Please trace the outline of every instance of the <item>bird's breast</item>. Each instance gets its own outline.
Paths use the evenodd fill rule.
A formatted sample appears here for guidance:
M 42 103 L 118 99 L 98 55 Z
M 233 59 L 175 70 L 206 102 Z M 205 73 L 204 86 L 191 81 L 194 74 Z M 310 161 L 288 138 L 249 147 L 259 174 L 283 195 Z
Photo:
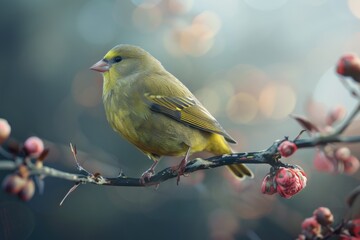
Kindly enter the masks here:
M 151 111 L 148 106 L 143 103 L 134 102 L 133 99 L 117 94 L 106 100 L 104 100 L 104 104 L 107 118 L 110 124 L 115 131 L 119 133 L 127 140 L 144 152 L 154 154 L 161 156 L 163 155 L 172 156 L 184 155 L 190 146 L 196 151 L 204 150 L 207 145 L 207 133 L 201 131 L 190 127 L 176 121 L 162 114 L 156 113 Z

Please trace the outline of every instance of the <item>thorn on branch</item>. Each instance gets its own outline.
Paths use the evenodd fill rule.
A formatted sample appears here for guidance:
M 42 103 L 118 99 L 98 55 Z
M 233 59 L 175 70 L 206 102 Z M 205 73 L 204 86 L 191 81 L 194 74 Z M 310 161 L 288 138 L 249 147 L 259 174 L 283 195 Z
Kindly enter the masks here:
M 70 193 L 74 192 L 78 187 L 80 184 L 80 182 L 77 182 L 74 186 L 70 188 L 70 189 L 64 197 L 60 203 L 59 206 L 63 206 L 62 205 L 67 197 L 71 194 Z
M 77 149 L 75 144 L 74 146 L 71 142 L 70 144 L 70 148 L 74 158 L 75 162 L 77 166 L 77 169 L 81 172 L 85 172 L 88 176 L 92 176 L 94 174 L 92 174 L 80 165 L 80 164 L 77 157 Z
M 299 134 L 295 137 L 293 141 L 295 141 L 299 139 L 303 133 L 307 131 L 308 130 L 302 129 L 304 130 L 301 130 Z

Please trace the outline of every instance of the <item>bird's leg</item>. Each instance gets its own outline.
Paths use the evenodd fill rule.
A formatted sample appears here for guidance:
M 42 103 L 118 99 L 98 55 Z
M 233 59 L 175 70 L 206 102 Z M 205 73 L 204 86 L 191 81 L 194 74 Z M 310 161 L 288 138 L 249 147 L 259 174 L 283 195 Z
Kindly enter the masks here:
M 154 162 L 149 169 L 144 172 L 141 176 L 140 181 L 141 184 L 145 185 L 145 180 L 149 180 L 155 173 L 155 170 L 154 170 L 157 165 L 159 161 L 158 160 L 154 160 Z
M 189 147 L 185 155 L 185 156 L 180 163 L 177 168 L 177 174 L 178 172 L 177 181 L 177 186 L 179 183 L 181 174 L 182 175 L 184 175 L 185 169 L 188 162 L 188 158 L 190 154 L 190 147 Z

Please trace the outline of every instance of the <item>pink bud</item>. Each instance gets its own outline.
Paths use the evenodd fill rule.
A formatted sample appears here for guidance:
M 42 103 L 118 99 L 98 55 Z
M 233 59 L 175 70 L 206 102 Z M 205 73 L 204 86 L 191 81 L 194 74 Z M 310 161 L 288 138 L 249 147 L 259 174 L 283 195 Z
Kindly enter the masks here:
M 349 222 L 346 227 L 347 227 L 348 230 L 351 235 L 351 236 L 358 237 L 357 239 L 360 238 L 360 219 L 356 219 L 349 221 Z
M 30 137 L 25 141 L 24 146 L 25 149 L 28 155 L 32 157 L 36 157 L 40 156 L 40 155 L 43 151 L 44 150 L 44 146 L 43 142 L 40 138 L 33 136 L 34 137 Z
M 33 180 L 32 179 L 28 179 L 26 182 L 26 183 L 22 190 L 18 193 L 18 197 L 22 200 L 25 201 L 29 201 L 33 196 L 35 192 L 35 185 Z
M 277 191 L 279 195 L 285 198 L 290 198 L 294 195 L 296 194 L 303 189 L 306 185 L 307 180 L 306 175 L 304 172 L 298 169 L 286 168 L 280 168 L 276 174 L 275 179 L 277 186 Z
M 275 181 L 276 179 L 277 184 L 279 184 L 283 186 L 285 186 L 293 184 L 295 180 L 295 177 L 290 168 L 280 168 L 277 172 Z
M 344 165 L 344 171 L 345 173 L 350 175 L 356 173 L 360 166 L 359 159 L 354 156 L 350 156 L 350 157 L 346 159 L 343 161 Z
M 321 232 L 321 225 L 316 221 L 315 217 L 309 217 L 311 218 L 307 218 L 303 221 L 302 226 L 303 232 L 309 233 L 314 236 L 318 236 Z
M 276 193 L 276 185 L 272 177 L 268 174 L 268 176 L 267 174 L 263 180 L 261 188 L 262 193 L 265 194 L 271 195 L 275 193 Z
M 3 181 L 2 186 L 5 191 L 11 194 L 18 194 L 24 187 L 26 183 L 26 179 L 23 178 L 18 175 L 12 174 L 10 175 L 8 175 Z
M 11 131 L 11 128 L 8 122 L 7 121 L 7 120 L 0 118 L 0 144 L 4 142 L 9 136 Z
M 281 156 L 284 157 L 288 157 L 292 155 L 292 154 L 296 152 L 297 148 L 296 144 L 292 142 L 288 141 L 283 141 L 278 148 L 278 152 L 279 151 Z
M 317 150 L 314 160 L 313 164 L 314 164 L 315 169 L 319 170 L 317 171 L 328 172 L 334 172 L 335 170 L 334 164 L 332 163 L 330 159 L 328 159 L 323 151 L 319 150 Z
M 334 220 L 333 214 L 331 212 L 329 208 L 323 207 L 319 207 L 313 212 L 313 216 L 316 218 L 317 222 L 319 222 L 322 226 L 326 226 L 332 224 Z
M 342 161 L 345 161 L 347 159 L 351 156 L 351 152 L 349 148 L 345 147 L 342 147 L 338 148 L 335 152 L 335 156 L 338 160 Z
M 341 57 L 337 65 L 337 70 L 336 68 L 337 73 L 343 76 L 348 76 L 352 77 L 355 81 L 359 82 L 360 80 L 360 60 L 357 56 L 352 54 L 349 54 L 342 57 Z

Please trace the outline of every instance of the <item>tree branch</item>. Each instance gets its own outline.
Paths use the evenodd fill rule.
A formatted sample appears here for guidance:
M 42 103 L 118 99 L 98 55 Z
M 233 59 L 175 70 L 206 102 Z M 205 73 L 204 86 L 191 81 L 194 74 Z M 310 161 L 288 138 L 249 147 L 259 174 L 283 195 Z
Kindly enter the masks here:
M 58 178 L 79 183 L 89 183 L 99 185 L 140 187 L 153 185 L 157 185 L 172 178 L 178 177 L 178 174 L 174 167 L 169 167 L 162 170 L 150 178 L 145 180 L 145 184 L 141 183 L 139 178 L 128 177 L 122 174 L 114 178 L 105 177 L 98 173 L 94 174 L 81 174 L 69 173 L 45 166 L 38 167 L 31 161 L 21 161 L 18 159 L 12 160 L 4 159 L 0 161 L 0 170 L 16 170 L 20 165 L 25 163 L 29 170 L 30 176 L 37 176 Z M 278 150 L 279 145 L 283 142 L 289 140 L 285 137 L 284 139 L 275 141 L 268 149 L 255 152 L 250 152 L 227 154 L 218 156 L 214 156 L 206 159 L 198 158 L 194 159 L 188 163 L 185 169 L 185 174 L 197 171 L 215 168 L 235 164 L 268 164 L 275 168 L 278 168 L 284 166 L 293 167 L 290 165 L 285 164 L 280 161 L 281 156 Z M 304 148 L 314 147 L 319 145 L 323 145 L 331 143 L 351 143 L 360 142 L 360 136 L 355 136 L 345 137 L 337 135 L 330 135 L 328 136 L 318 136 L 307 139 L 297 139 L 293 141 L 299 149 Z M 4 151 L 2 148 L 0 155 L 4 155 Z

